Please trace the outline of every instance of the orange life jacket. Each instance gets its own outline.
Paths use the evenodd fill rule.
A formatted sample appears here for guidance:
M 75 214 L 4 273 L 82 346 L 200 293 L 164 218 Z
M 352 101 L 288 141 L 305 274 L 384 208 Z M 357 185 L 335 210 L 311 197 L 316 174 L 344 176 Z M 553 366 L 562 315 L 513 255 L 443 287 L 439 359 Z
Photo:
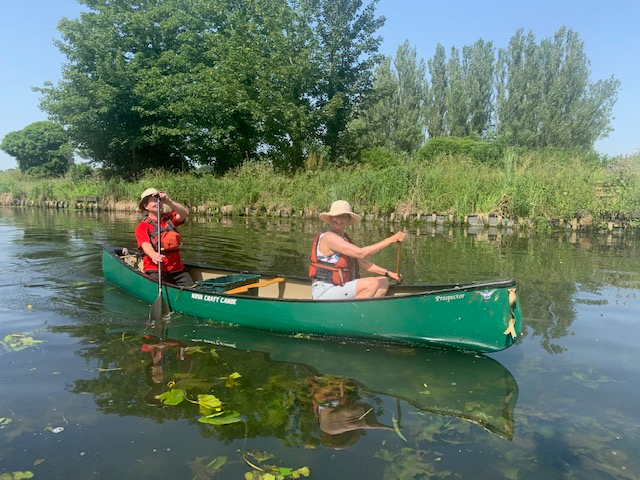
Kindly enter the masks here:
M 317 248 L 320 237 L 325 232 L 321 232 L 315 237 L 312 248 L 311 257 L 311 262 L 309 270 L 309 277 L 325 282 L 341 286 L 354 279 L 358 278 L 358 263 L 356 259 L 343 255 L 338 254 L 338 260 L 335 264 L 318 260 L 317 255 Z M 349 242 L 353 243 L 349 237 L 345 234 L 344 238 Z
M 170 218 L 163 217 L 160 222 L 162 225 L 162 220 L 166 220 L 166 225 L 160 228 L 161 247 L 163 251 L 170 252 L 179 250 L 182 244 L 182 238 Z M 152 227 L 148 230 L 149 240 L 152 245 L 153 245 L 154 249 L 157 249 L 158 226 L 157 222 L 153 221 L 147 216 L 144 221 Z

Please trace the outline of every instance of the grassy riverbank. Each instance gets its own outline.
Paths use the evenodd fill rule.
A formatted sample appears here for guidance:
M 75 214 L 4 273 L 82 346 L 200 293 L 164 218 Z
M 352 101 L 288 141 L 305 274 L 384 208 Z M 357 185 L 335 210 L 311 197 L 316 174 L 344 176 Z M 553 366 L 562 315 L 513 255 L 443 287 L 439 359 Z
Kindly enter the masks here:
M 150 186 L 167 191 L 176 199 L 203 213 L 244 214 L 312 215 L 327 208 L 333 200 L 341 198 L 350 200 L 356 211 L 378 218 L 396 214 L 406 218 L 431 214 L 443 215 L 455 222 L 461 221 L 468 215 L 496 215 L 538 227 L 543 227 L 558 220 L 576 220 L 584 227 L 622 220 L 633 226 L 640 206 L 640 155 L 604 161 L 595 156 L 546 151 L 522 154 L 507 152 L 501 161 L 491 165 L 460 156 L 443 155 L 427 162 L 417 159 L 384 161 L 382 168 L 373 161 L 353 167 L 308 169 L 294 175 L 278 173 L 265 164 L 248 163 L 220 178 L 204 173 L 176 174 L 154 171 L 135 181 L 103 180 L 97 174 L 83 178 L 34 179 L 13 170 L 0 172 L 0 203 L 7 205 L 41 205 L 47 202 L 66 202 L 74 207 L 77 197 L 97 197 L 100 208 L 115 210 L 134 210 L 141 191 Z

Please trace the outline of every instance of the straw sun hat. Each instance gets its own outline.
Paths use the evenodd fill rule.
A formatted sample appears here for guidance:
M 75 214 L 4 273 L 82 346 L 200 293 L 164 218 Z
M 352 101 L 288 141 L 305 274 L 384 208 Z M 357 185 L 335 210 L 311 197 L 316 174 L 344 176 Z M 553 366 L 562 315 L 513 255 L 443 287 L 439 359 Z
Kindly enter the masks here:
M 143 205 L 146 199 L 151 196 L 156 195 L 159 193 L 157 189 L 153 188 L 148 188 L 142 192 L 141 197 L 140 195 L 139 208 L 140 210 L 144 210 L 144 205 Z
M 352 208 L 350 204 L 346 201 L 342 200 L 337 200 L 332 203 L 329 212 L 324 212 L 320 213 L 319 217 L 323 222 L 328 223 L 330 222 L 330 217 L 341 216 L 339 215 L 348 214 L 351 218 L 351 223 L 355 224 L 359 224 L 361 220 L 360 216 L 354 213 Z

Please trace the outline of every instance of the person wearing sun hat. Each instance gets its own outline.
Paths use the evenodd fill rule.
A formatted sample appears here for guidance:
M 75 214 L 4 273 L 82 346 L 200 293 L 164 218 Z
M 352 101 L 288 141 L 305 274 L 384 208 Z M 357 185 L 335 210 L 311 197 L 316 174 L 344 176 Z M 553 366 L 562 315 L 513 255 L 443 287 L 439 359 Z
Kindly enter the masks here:
M 389 279 L 400 281 L 402 276 L 397 273 L 388 271 L 366 259 L 394 243 L 405 241 L 406 233 L 399 232 L 375 244 L 359 247 L 353 243 L 345 231 L 348 225 L 360 223 L 361 219 L 353 210 L 348 201 L 338 200 L 333 202 L 328 212 L 320 213 L 319 218 L 329 226 L 329 230 L 320 233 L 315 237 L 312 248 L 309 275 L 312 279 L 312 299 L 327 300 L 380 297 L 385 295 L 389 287 Z M 376 275 L 368 277 L 358 278 L 360 269 Z
M 148 188 L 142 192 L 138 205 L 140 210 L 146 213 L 145 218 L 137 225 L 135 232 L 138 248 L 144 252 L 143 263 L 143 271 L 158 281 L 158 263 L 162 261 L 162 277 L 165 282 L 183 286 L 192 286 L 194 282 L 182 263 L 179 250 L 182 242 L 181 237 L 176 228 L 186 222 L 189 212 L 185 206 L 169 197 L 165 192 L 161 192 L 154 188 Z M 160 202 L 161 220 L 158 219 L 158 202 Z M 161 250 L 158 252 L 158 235 L 160 235 L 160 242 Z M 169 212 L 163 212 L 162 206 L 168 206 Z M 160 226 L 158 234 L 158 222 Z

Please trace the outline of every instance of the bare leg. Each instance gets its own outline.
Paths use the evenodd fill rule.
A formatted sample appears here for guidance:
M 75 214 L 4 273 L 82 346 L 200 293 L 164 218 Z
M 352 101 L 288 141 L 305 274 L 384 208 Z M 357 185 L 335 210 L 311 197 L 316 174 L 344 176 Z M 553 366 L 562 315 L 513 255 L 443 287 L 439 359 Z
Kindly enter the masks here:
M 356 294 L 355 298 L 371 298 L 384 296 L 389 288 L 389 280 L 385 277 L 365 277 L 357 280 L 356 287 Z

